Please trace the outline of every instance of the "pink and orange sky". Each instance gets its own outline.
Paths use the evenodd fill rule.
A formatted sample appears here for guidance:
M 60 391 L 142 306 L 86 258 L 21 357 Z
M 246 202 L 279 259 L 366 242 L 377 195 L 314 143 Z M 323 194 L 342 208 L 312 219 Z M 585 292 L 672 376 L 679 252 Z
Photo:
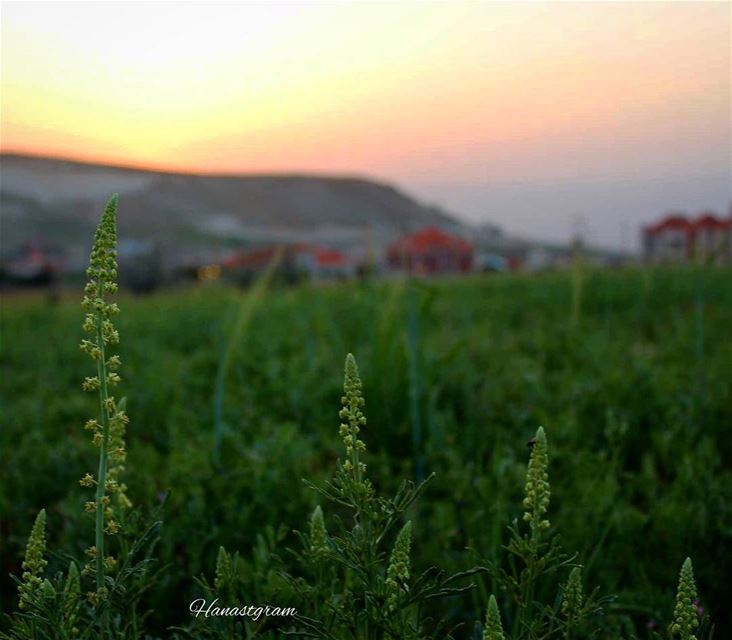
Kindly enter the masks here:
M 727 209 L 732 193 L 731 7 L 730 3 L 492 3 L 488 2 L 236 3 L 2 3 L 2 149 L 169 169 L 214 172 L 306 172 L 359 174 L 385 179 L 472 220 L 486 220 L 535 237 L 565 239 L 579 220 L 592 241 L 616 245 L 640 223 L 671 207 Z

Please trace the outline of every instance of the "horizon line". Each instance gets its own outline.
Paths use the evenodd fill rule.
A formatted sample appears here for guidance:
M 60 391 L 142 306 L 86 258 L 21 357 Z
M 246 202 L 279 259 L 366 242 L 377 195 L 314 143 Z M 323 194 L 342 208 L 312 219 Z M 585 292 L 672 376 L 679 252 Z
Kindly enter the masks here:
M 366 174 L 293 170 L 281 171 L 208 171 L 204 169 L 179 169 L 168 166 L 129 162 L 114 160 L 97 159 L 87 156 L 59 155 L 12 149 L 0 149 L 0 158 L 10 156 L 35 160 L 45 160 L 62 162 L 93 167 L 100 167 L 125 171 L 196 177 L 229 178 L 297 178 L 347 180 L 378 183 L 403 193 L 401 186 L 384 178 Z

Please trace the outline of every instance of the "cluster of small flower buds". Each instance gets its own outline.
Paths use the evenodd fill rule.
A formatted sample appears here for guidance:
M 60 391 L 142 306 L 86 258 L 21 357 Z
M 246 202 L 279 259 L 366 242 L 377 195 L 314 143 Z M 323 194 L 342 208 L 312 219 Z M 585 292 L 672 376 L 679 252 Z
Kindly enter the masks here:
M 36 518 L 29 537 L 22 566 L 23 572 L 19 591 L 20 601 L 19 606 L 22 610 L 27 607 L 43 584 L 41 576 L 47 564 L 43 556 L 46 550 L 45 530 L 46 516 L 45 510 L 41 510 Z
M 310 541 L 310 548 L 313 559 L 317 562 L 325 556 L 328 552 L 328 536 L 324 521 L 322 509 L 317 505 L 311 516 L 309 525 Z
M 90 591 L 86 593 L 86 598 L 89 604 L 95 608 L 100 606 L 107 599 L 108 595 L 108 591 L 105 586 L 95 591 Z
M 96 571 L 96 566 L 97 550 L 96 545 L 86 548 L 85 553 L 90 559 L 82 569 L 81 574 L 85 576 L 94 576 Z M 108 570 L 114 569 L 118 561 L 112 556 L 106 556 L 103 561 L 104 567 Z
M 582 571 L 580 567 L 574 567 L 571 571 L 566 585 L 564 591 L 561 610 L 568 622 L 575 624 L 579 621 L 582 615 L 583 598 L 582 575 Z
M 94 576 L 96 570 L 95 563 L 96 558 L 97 554 L 97 550 L 95 546 L 91 546 L 85 549 L 85 553 L 90 559 L 90 561 L 86 563 L 84 567 L 82 568 L 81 575 L 86 576 Z
M 119 335 L 110 319 L 119 311 L 117 304 L 106 302 L 105 295 L 115 293 L 119 287 L 116 282 L 117 274 L 116 249 L 116 217 L 117 199 L 114 195 L 107 204 L 96 232 L 93 246 L 90 256 L 90 265 L 87 270 L 88 282 L 85 287 L 85 295 L 82 301 L 82 306 L 86 312 L 82 327 L 85 333 L 90 334 L 93 338 L 82 340 L 81 349 L 93 359 L 100 362 L 104 357 L 104 346 L 118 343 Z M 114 369 L 114 361 L 106 361 L 107 368 Z
M 483 640 L 505 640 L 505 635 L 503 629 L 499 611 L 495 597 L 491 594 L 486 614 L 486 619 L 483 634 Z
M 116 497 L 117 506 L 121 508 L 129 508 L 131 504 L 126 494 L 127 486 L 119 480 L 119 476 L 123 472 L 126 459 L 126 452 L 124 436 L 129 419 L 124 409 L 125 405 L 124 397 L 120 402 L 115 413 L 111 417 L 109 421 L 110 431 L 108 450 L 109 465 L 107 473 L 106 491 Z
M 85 287 L 85 295 L 82 301 L 82 306 L 86 311 L 82 329 L 91 336 L 80 343 L 80 349 L 97 362 L 98 375 L 85 378 L 82 386 L 85 391 L 96 391 L 114 386 L 120 382 L 120 377 L 115 370 L 122 364 L 118 356 L 106 354 L 106 347 L 119 343 L 119 335 L 112 322 L 112 317 L 120 311 L 116 303 L 108 303 L 104 296 L 117 292 L 116 233 L 116 219 L 117 199 L 114 195 L 107 204 L 96 232 L 87 273 L 89 280 Z M 114 413 L 114 400 L 110 398 L 106 403 L 106 410 L 110 415 Z
M 90 473 L 86 473 L 85 476 L 80 479 L 79 484 L 83 487 L 91 488 L 91 487 L 95 486 L 96 482 Z
M 387 607 L 391 610 L 395 609 L 401 594 L 405 588 L 402 583 L 407 581 L 409 577 L 411 536 L 411 521 L 407 521 L 397 536 L 388 567 L 385 584 L 387 597 Z
M 543 427 L 539 427 L 535 436 L 528 466 L 525 489 L 526 496 L 523 501 L 523 505 L 526 510 L 522 519 L 530 523 L 533 537 L 537 537 L 540 531 L 548 529 L 550 525 L 549 521 L 543 518 L 548 509 L 550 498 L 550 488 L 548 480 L 548 450 L 546 437 Z
M 231 557 L 222 545 L 218 550 L 214 586 L 218 595 L 222 595 L 226 590 L 230 589 L 233 579 L 233 567 Z
M 359 461 L 359 453 L 365 452 L 366 448 L 364 442 L 358 438 L 359 431 L 366 423 L 366 418 L 362 411 L 365 401 L 362 395 L 362 386 L 355 358 L 349 353 L 346 358 L 345 364 L 344 387 L 344 394 L 341 399 L 342 407 L 338 415 L 342 421 L 340 425 L 339 432 L 345 445 L 347 458 L 343 466 L 346 471 L 353 471 L 355 478 L 359 479 L 366 470 L 366 465 Z
M 673 621 L 669 628 L 669 635 L 673 638 L 678 638 L 682 640 L 690 640 L 695 637 L 695 631 L 699 624 L 699 620 L 697 604 L 697 592 L 691 559 L 687 557 L 682 566 L 679 578 L 676 601 L 674 610 Z

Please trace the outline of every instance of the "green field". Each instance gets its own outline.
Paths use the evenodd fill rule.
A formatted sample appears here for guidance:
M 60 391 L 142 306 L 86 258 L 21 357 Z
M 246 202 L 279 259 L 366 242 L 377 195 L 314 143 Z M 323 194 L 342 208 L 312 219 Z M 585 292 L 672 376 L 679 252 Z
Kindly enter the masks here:
M 701 604 L 716 626 L 715 638 L 730 637 L 729 581 L 732 566 L 732 271 L 709 269 L 585 272 L 580 283 L 569 274 L 522 275 L 411 282 L 368 282 L 336 286 L 237 290 L 211 286 L 138 298 L 118 296 L 122 395 L 130 418 L 125 478 L 130 499 L 145 517 L 160 506 L 160 540 L 153 553 L 156 563 L 140 608 L 153 610 L 146 624 L 151 637 L 171 637 L 170 625 L 194 627 L 187 606 L 203 590 L 196 577 L 212 583 L 220 545 L 240 555 L 237 587 L 241 600 L 306 607 L 297 588 L 280 576 L 302 574 L 294 554 L 314 507 L 321 503 L 329 531 L 338 511 L 301 480 L 323 485 L 344 456 L 338 419 L 345 354 L 355 354 L 363 381 L 367 474 L 380 494 L 393 495 L 401 480 L 437 475 L 407 514 L 412 523 L 412 574 L 435 564 L 451 573 L 491 563 L 504 567 L 511 520 L 521 517 L 529 438 L 543 425 L 549 442 L 550 534 L 560 533 L 564 548 L 582 563 L 586 594 L 596 586 L 607 599 L 601 637 L 650 638 L 654 628 L 663 634 L 672 617 L 679 569 L 686 555 L 692 557 Z M 16 589 L 8 574 L 20 575 L 24 548 L 38 509 L 47 509 L 49 575 L 68 566 L 69 556 L 81 561 L 94 539 L 94 518 L 82 506 L 91 498 L 78 479 L 96 469 L 98 454 L 83 426 L 99 404 L 79 386 L 94 366 L 78 349 L 83 315 L 77 294 L 68 293 L 56 304 L 39 297 L 4 296 L 2 308 L 0 544 L 3 611 L 16 609 Z M 470 579 L 477 587 L 459 596 L 434 600 L 432 615 L 463 624 L 454 637 L 473 638 L 474 622 L 484 619 L 489 594 L 494 593 L 509 631 L 513 620 L 511 600 L 492 574 L 478 573 Z M 556 585 L 549 579 L 542 597 L 551 604 Z M 192 637 L 248 637 L 210 635 L 201 625 Z

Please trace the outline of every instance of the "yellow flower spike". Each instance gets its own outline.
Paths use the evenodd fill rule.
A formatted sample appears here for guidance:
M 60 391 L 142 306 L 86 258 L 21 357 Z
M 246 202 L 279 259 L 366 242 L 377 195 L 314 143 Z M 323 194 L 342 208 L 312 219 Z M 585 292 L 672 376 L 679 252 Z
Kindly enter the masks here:
M 346 471 L 353 471 L 355 480 L 360 483 L 362 475 L 365 471 L 365 465 L 359 462 L 359 452 L 365 452 L 366 448 L 364 442 L 358 439 L 357 435 L 362 427 L 366 425 L 366 418 L 362 411 L 365 401 L 362 395 L 362 384 L 354 356 L 349 353 L 346 358 L 344 372 L 344 382 L 343 389 L 344 393 L 341 399 L 343 408 L 339 411 L 339 416 L 342 421 L 339 428 L 339 432 L 343 440 L 348 458 L 343 466 Z
M 697 592 L 691 559 L 687 557 L 684 562 L 680 572 L 673 621 L 669 628 L 669 633 L 672 638 L 678 638 L 682 640 L 692 640 L 695 636 L 695 631 L 699 624 L 697 612 Z
M 411 521 L 407 521 L 397 536 L 388 567 L 386 580 L 385 584 L 387 593 L 387 607 L 391 610 L 395 609 L 400 596 L 403 592 L 404 586 L 401 584 L 409 579 L 411 535 Z
M 566 618 L 571 624 L 575 624 L 580 620 L 583 601 L 582 576 L 582 571 L 580 567 L 574 567 L 570 573 L 568 581 L 565 588 L 561 610 Z
M 223 546 L 220 546 L 218 552 L 214 585 L 217 593 L 222 594 L 225 589 L 229 586 L 232 578 L 232 567 L 231 558 Z
M 319 560 L 328 553 L 328 536 L 324 521 L 322 509 L 317 505 L 310 519 L 310 536 L 311 552 L 314 559 Z
M 46 513 L 44 508 L 37 515 L 29 537 L 22 566 L 23 572 L 19 592 L 20 601 L 19 605 L 21 609 L 27 608 L 39 590 L 43 582 L 41 577 L 48 562 L 43 557 L 46 550 L 46 540 L 45 535 Z
M 495 597 L 491 594 L 486 614 L 486 618 L 483 635 L 483 640 L 505 640 L 505 636 L 502 625 L 500 614 Z
M 109 393 L 109 389 L 121 383 L 121 377 L 116 371 L 121 365 L 120 357 L 109 352 L 109 346 L 119 343 L 119 334 L 111 319 L 120 311 L 118 305 L 107 301 L 106 296 L 117 292 L 116 230 L 117 196 L 113 195 L 107 203 L 96 231 L 87 271 L 88 280 L 82 305 L 86 312 L 82 328 L 90 336 L 81 342 L 81 350 L 92 358 L 97 368 L 97 376 L 87 377 L 82 385 L 85 390 L 99 392 L 100 415 L 87 422 L 84 428 L 93 432 L 93 443 L 99 447 L 99 466 L 96 483 L 89 473 L 79 482 L 84 486 L 96 485 L 96 500 L 85 503 L 85 510 L 95 512 L 95 542 L 94 569 L 85 567 L 85 571 L 93 573 L 96 579 L 96 591 L 88 593 L 89 600 L 95 607 L 106 598 L 104 570 L 111 567 L 109 559 L 104 556 L 105 535 L 115 535 L 120 529 L 115 517 L 116 509 L 129 506 L 129 501 L 121 493 L 117 477 L 121 470 L 119 463 L 123 457 L 125 416 L 121 416 L 114 398 Z M 107 612 L 102 626 L 107 626 Z
M 522 504 L 526 510 L 523 517 L 525 521 L 529 522 L 532 534 L 532 541 L 537 542 L 541 531 L 549 528 L 549 521 L 544 518 L 550 502 L 550 488 L 548 480 L 548 449 L 546 437 L 543 427 L 539 427 L 535 436 L 527 471 L 525 490 L 526 496 Z

